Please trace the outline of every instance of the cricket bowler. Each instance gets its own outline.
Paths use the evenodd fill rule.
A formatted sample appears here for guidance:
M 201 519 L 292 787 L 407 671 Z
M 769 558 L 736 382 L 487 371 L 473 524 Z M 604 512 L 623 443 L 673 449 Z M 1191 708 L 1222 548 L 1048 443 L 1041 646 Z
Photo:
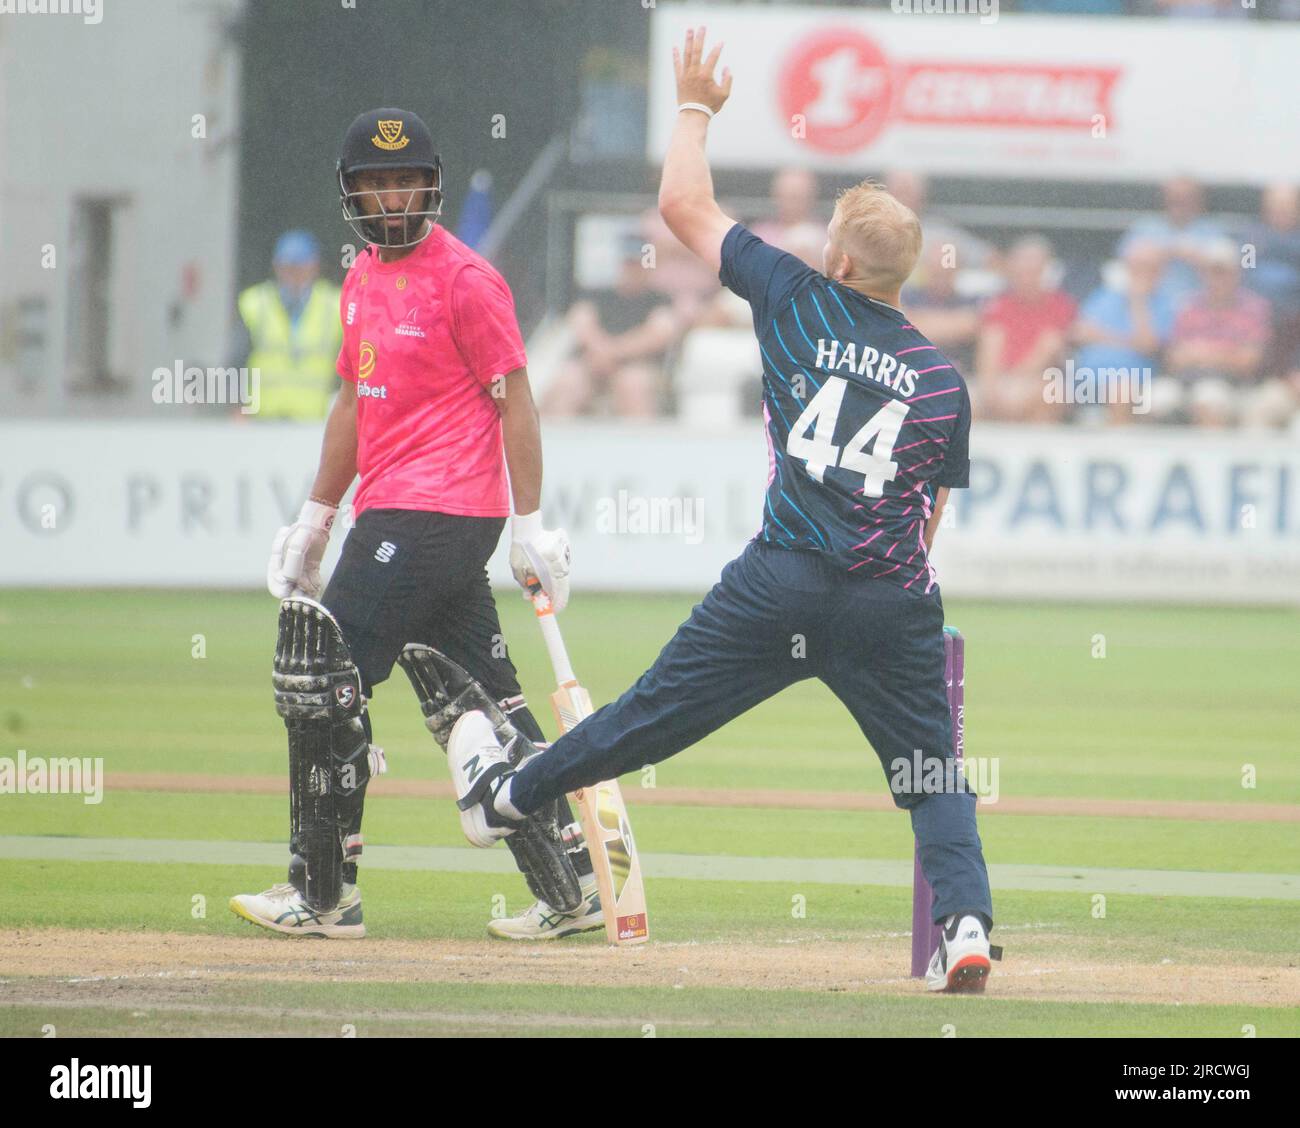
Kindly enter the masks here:
M 671 231 L 750 306 L 763 360 L 763 402 L 770 468 L 761 529 L 634 686 L 541 752 L 504 750 L 490 716 L 469 710 L 454 720 L 448 756 L 467 838 L 477 846 L 526 831 L 535 815 L 549 812 L 565 793 L 669 758 L 795 681 L 819 677 L 848 708 L 881 760 L 897 806 L 909 812 L 942 937 L 925 977 L 932 991 L 983 991 L 990 968 L 991 897 L 972 795 L 960 773 L 944 771 L 953 752 L 944 674 L 943 605 L 929 554 L 949 489 L 968 486 L 970 401 L 963 377 L 898 307 L 900 289 L 917 262 L 923 236 L 916 215 L 876 184 L 866 181 L 841 193 L 829 229 L 821 273 L 765 243 L 719 210 L 704 149 L 710 120 L 726 103 L 733 83 L 728 69 L 715 81 L 720 45 L 705 57 L 703 27 L 673 53 L 679 111 L 664 165 L 658 205 Z M 791 749 L 792 758 L 815 755 L 812 749 Z M 920 774 L 899 768 L 923 762 Z
M 268 588 L 282 600 L 273 674 L 277 710 L 287 726 L 290 764 L 291 832 L 288 882 L 230 901 L 234 913 L 264 928 L 294 936 L 361 938 L 365 930 L 357 874 L 367 780 L 384 768 L 383 752 L 374 746 L 366 701 L 399 661 L 415 689 L 429 728 L 445 748 L 447 734 L 431 714 L 429 648 L 449 655 L 475 679 L 475 702 L 533 743 L 543 740 L 504 644 L 486 567 L 513 506 L 511 566 L 521 586 L 539 583 L 558 608 L 567 600 L 570 551 L 565 532 L 545 529 L 539 507 L 543 465 L 539 429 L 511 292 L 497 270 L 438 224 L 443 198 L 443 167 L 424 122 L 406 109 L 379 109 L 360 114 L 347 131 L 336 170 L 344 219 L 365 245 L 349 270 L 340 298 L 344 342 L 336 365 L 343 384 L 327 420 L 317 477 L 296 522 L 276 534 L 268 567 Z M 510 939 L 551 939 L 604 926 L 587 852 L 564 849 L 558 828 L 573 821 L 563 797 L 511 847 L 538 903 L 518 917 L 491 921 L 491 934 Z M 342 498 L 359 473 L 353 525 L 324 594 L 318 568 Z

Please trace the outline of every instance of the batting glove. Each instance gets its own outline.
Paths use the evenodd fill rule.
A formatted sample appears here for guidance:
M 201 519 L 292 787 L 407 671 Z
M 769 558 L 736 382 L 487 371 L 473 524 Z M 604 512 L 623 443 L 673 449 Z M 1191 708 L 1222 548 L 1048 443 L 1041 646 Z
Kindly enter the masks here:
M 510 553 L 510 563 L 514 577 L 524 590 L 525 599 L 530 596 L 530 587 L 538 582 L 549 598 L 553 609 L 558 612 L 566 606 L 569 594 L 569 576 L 571 564 L 571 550 L 565 530 L 544 530 L 540 511 L 525 515 L 517 515 L 512 518 L 512 543 Z
M 273 596 L 283 599 L 296 592 L 316 599 L 323 589 L 319 568 L 337 512 L 337 508 L 309 500 L 304 505 L 295 524 L 279 528 L 273 542 L 267 575 L 267 587 Z

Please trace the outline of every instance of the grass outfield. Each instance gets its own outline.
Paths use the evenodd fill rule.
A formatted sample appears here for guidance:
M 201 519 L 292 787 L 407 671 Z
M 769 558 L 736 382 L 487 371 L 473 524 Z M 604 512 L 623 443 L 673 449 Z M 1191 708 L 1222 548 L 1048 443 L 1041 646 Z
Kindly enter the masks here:
M 967 634 L 967 735 L 970 754 L 1002 757 L 1002 789 L 1018 795 L 1300 803 L 1300 760 L 1295 755 L 1295 721 L 1300 712 L 1300 612 L 1271 610 L 964 604 L 953 601 L 947 617 Z M 276 603 L 260 594 L 142 592 L 98 593 L 0 591 L 0 728 L 7 743 L 39 755 L 103 755 L 108 771 L 168 771 L 230 774 L 279 772 L 283 758 L 282 727 L 269 704 Z M 820 684 L 806 681 L 753 710 L 695 748 L 656 768 L 659 786 L 879 791 L 882 771 L 845 710 Z M 693 603 L 686 597 L 581 595 L 563 615 L 574 666 L 598 703 L 618 695 L 649 665 Z M 430 774 L 431 747 L 404 676 L 398 670 L 371 703 L 377 741 L 388 749 L 394 777 Z M 507 643 L 544 726 L 549 726 L 550 669 L 527 605 L 511 591 L 498 598 Z M 1254 765 L 1258 785 L 1251 791 L 1240 786 L 1244 764 Z M 1106 657 L 1092 658 L 1096 635 L 1104 636 Z M 206 657 L 193 658 L 198 635 Z
M 223 863 L 221 844 L 282 842 L 288 806 L 277 793 L 234 794 L 223 779 L 282 774 L 283 730 L 268 701 L 275 604 L 265 595 L 218 593 L 73 593 L 0 591 L 0 755 L 103 757 L 111 786 L 98 806 L 74 796 L 0 796 L 0 840 L 69 838 L 211 842 L 208 864 L 106 863 L 51 857 L 4 861 L 0 928 L 0 1034 L 24 1035 L 51 1021 L 64 1033 L 336 1033 L 347 1022 L 361 1033 L 500 1033 L 646 1035 L 866 1033 L 938 1037 L 947 1022 L 964 1035 L 1133 1034 L 1300 1035 L 1300 970 L 1295 953 L 1300 826 L 1285 810 L 1300 802 L 1294 723 L 1300 714 L 1300 615 L 1286 611 L 949 603 L 949 619 L 967 634 L 967 753 L 998 758 L 1002 798 L 1095 800 L 1093 814 L 983 813 L 980 827 L 990 864 L 1187 873 L 1277 879 L 1277 899 L 1111 894 L 1100 908 L 1085 882 L 1073 893 L 994 888 L 1004 960 L 982 1000 L 928 998 L 905 974 L 911 891 L 886 885 L 654 879 L 649 886 L 655 942 L 615 953 L 594 936 L 526 952 L 484 939 L 483 922 L 501 905 L 527 902 L 516 874 L 362 869 L 369 939 L 353 946 L 266 938 L 225 911 L 226 897 L 280 880 L 274 870 Z M 840 704 L 818 684 L 800 684 L 655 770 L 655 787 L 883 795 L 882 769 Z M 625 784 L 643 853 L 765 859 L 907 859 L 911 846 L 907 819 L 896 812 L 637 803 L 640 775 Z M 575 666 L 599 703 L 616 695 L 646 667 L 690 608 L 689 598 L 582 594 L 563 618 Z M 400 670 L 372 702 L 376 739 L 388 752 L 391 781 L 447 779 Z M 366 801 L 369 845 L 463 847 L 449 802 L 378 795 Z M 550 673 L 526 604 L 501 592 L 503 626 L 526 690 L 544 713 Z M 115 772 L 194 776 L 194 790 L 114 789 Z M 1194 816 L 1136 817 L 1124 802 L 1201 804 Z
M 981 833 L 989 860 L 1013 864 L 1080 865 L 1143 869 L 1294 874 L 1300 866 L 1296 848 L 1300 832 L 1294 824 L 1033 816 L 1004 817 L 990 813 L 982 817 Z M 899 813 L 655 806 L 637 808 L 635 830 L 642 849 L 675 853 L 806 858 L 905 858 L 911 848 L 910 822 Z M 80 796 L 51 796 L 27 804 L 0 798 L 5 807 L 2 834 L 247 841 L 275 841 L 285 835 L 286 801 L 279 796 L 220 793 L 187 794 L 130 791 L 112 792 L 101 805 L 86 805 Z M 367 842 L 400 845 L 464 846 L 464 840 L 453 804 L 428 800 L 368 797 L 365 824 Z M 630 782 L 625 796 L 635 806 L 639 789 Z

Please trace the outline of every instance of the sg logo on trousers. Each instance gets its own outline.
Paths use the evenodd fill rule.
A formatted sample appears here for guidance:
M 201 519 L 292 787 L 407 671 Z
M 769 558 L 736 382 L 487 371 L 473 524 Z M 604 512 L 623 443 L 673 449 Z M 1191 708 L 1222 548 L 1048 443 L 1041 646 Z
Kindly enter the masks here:
M 397 550 L 397 546 L 388 541 L 383 541 L 374 554 L 374 559 L 380 563 L 385 564 L 391 561 Z

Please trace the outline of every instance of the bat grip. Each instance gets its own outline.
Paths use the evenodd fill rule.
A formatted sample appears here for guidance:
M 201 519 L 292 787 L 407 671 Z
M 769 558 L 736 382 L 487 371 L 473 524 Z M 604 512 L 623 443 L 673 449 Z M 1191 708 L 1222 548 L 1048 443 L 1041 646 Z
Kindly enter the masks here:
M 532 596 L 534 609 L 555 675 L 557 683 L 562 686 L 575 682 L 576 680 L 558 624 L 548 596 L 539 588 Z

